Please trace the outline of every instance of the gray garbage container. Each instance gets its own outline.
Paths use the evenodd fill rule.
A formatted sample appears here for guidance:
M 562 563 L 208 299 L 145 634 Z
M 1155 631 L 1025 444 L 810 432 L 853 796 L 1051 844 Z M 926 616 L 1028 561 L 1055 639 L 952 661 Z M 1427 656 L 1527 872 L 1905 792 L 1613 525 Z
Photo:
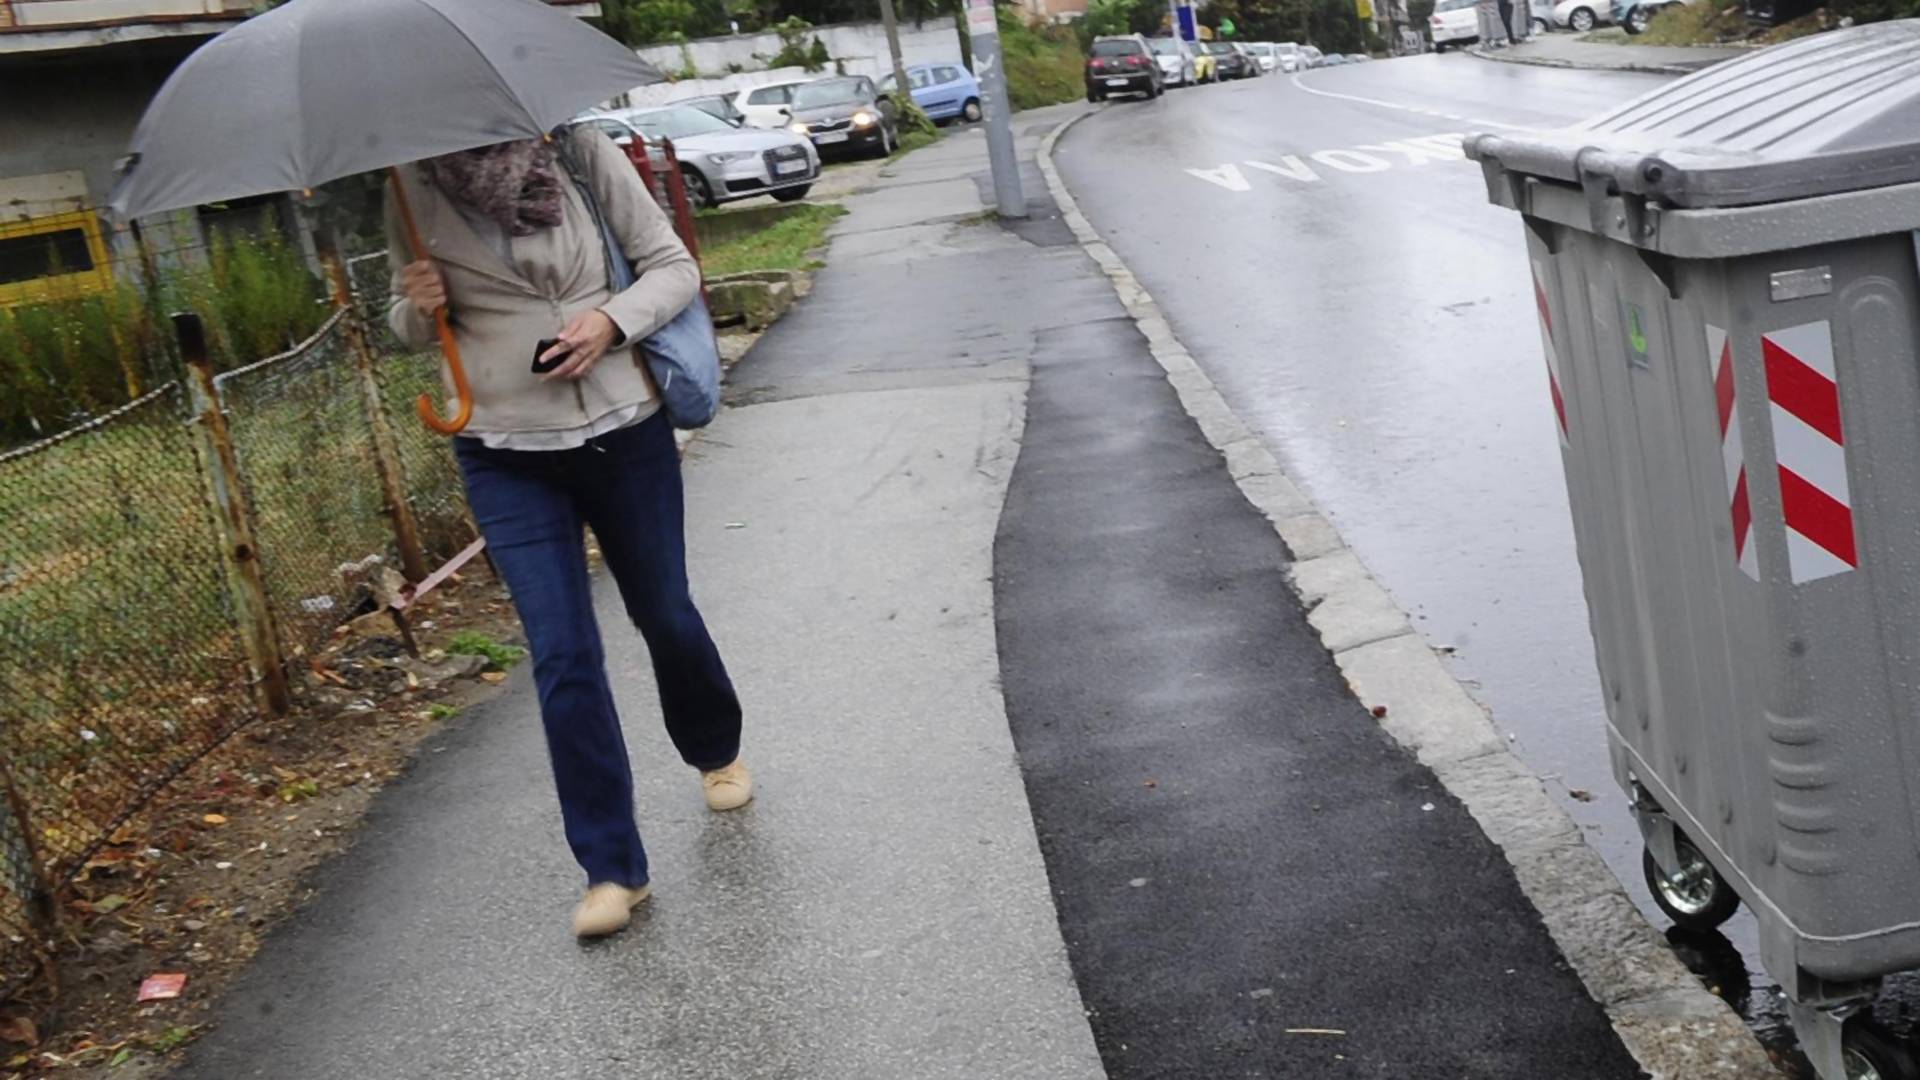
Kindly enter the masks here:
M 1920 285 L 1914 229 L 1920 229 L 1920 21 L 1841 30 L 1752 54 L 1687 77 L 1571 130 L 1477 135 L 1465 145 L 1483 169 L 1491 200 L 1523 215 L 1544 346 L 1549 411 L 1560 440 L 1618 780 L 1632 797 L 1646 836 L 1648 881 L 1667 914 L 1691 928 L 1717 926 L 1743 901 L 1760 922 L 1763 963 L 1788 994 L 1796 1026 L 1823 1079 L 1917 1076 L 1910 1051 L 1866 1019 L 1882 975 L 1920 967 L 1920 347 Z

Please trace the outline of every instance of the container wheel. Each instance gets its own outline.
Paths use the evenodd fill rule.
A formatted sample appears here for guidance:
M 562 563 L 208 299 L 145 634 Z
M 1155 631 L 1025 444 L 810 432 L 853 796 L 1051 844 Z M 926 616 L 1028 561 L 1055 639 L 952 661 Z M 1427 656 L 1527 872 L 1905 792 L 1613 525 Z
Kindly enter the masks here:
M 1856 1019 L 1848 1023 L 1844 1033 L 1843 1056 L 1846 1080 L 1920 1080 L 1920 1068 L 1911 1049 L 1901 1040 L 1886 1029 L 1865 1019 Z
M 1658 906 L 1677 926 L 1694 931 L 1713 930 L 1725 923 L 1738 909 L 1740 901 L 1737 894 L 1712 865 L 1687 838 L 1676 830 L 1674 841 L 1680 869 L 1671 876 L 1662 870 L 1650 850 L 1643 851 L 1643 865 L 1646 881 Z

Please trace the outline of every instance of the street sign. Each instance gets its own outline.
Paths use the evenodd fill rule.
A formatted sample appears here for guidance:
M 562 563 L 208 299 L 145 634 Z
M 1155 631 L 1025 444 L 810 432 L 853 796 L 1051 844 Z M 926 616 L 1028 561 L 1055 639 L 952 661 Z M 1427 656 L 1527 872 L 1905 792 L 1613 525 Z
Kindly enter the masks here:
M 1190 5 L 1182 4 L 1176 8 L 1179 21 L 1179 36 L 1183 39 L 1189 41 L 1198 40 L 1198 30 L 1194 8 Z

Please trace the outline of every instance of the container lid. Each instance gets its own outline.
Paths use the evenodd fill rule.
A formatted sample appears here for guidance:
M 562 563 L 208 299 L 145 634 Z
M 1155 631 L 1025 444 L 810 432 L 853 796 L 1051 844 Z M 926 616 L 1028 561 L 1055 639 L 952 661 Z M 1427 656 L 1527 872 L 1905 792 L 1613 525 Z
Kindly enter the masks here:
M 1920 19 L 1863 25 L 1800 39 L 1711 67 L 1664 86 L 1620 108 L 1559 132 L 1472 136 L 1465 144 L 1470 156 L 1496 169 L 1639 195 L 1671 207 L 1747 206 L 1920 181 Z

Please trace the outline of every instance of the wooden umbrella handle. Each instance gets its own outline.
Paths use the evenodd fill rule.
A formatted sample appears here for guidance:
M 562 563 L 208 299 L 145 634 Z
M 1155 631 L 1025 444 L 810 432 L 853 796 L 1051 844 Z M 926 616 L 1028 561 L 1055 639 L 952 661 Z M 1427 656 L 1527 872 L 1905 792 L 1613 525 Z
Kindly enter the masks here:
M 447 308 L 443 305 L 433 313 L 436 329 L 456 394 L 456 409 L 451 419 L 441 419 L 429 394 L 421 394 L 416 402 L 416 410 L 422 421 L 431 429 L 446 435 L 453 435 L 464 429 L 470 421 L 473 410 L 472 394 L 451 327 Z M 428 257 L 397 168 L 389 168 L 391 184 L 414 261 Z

